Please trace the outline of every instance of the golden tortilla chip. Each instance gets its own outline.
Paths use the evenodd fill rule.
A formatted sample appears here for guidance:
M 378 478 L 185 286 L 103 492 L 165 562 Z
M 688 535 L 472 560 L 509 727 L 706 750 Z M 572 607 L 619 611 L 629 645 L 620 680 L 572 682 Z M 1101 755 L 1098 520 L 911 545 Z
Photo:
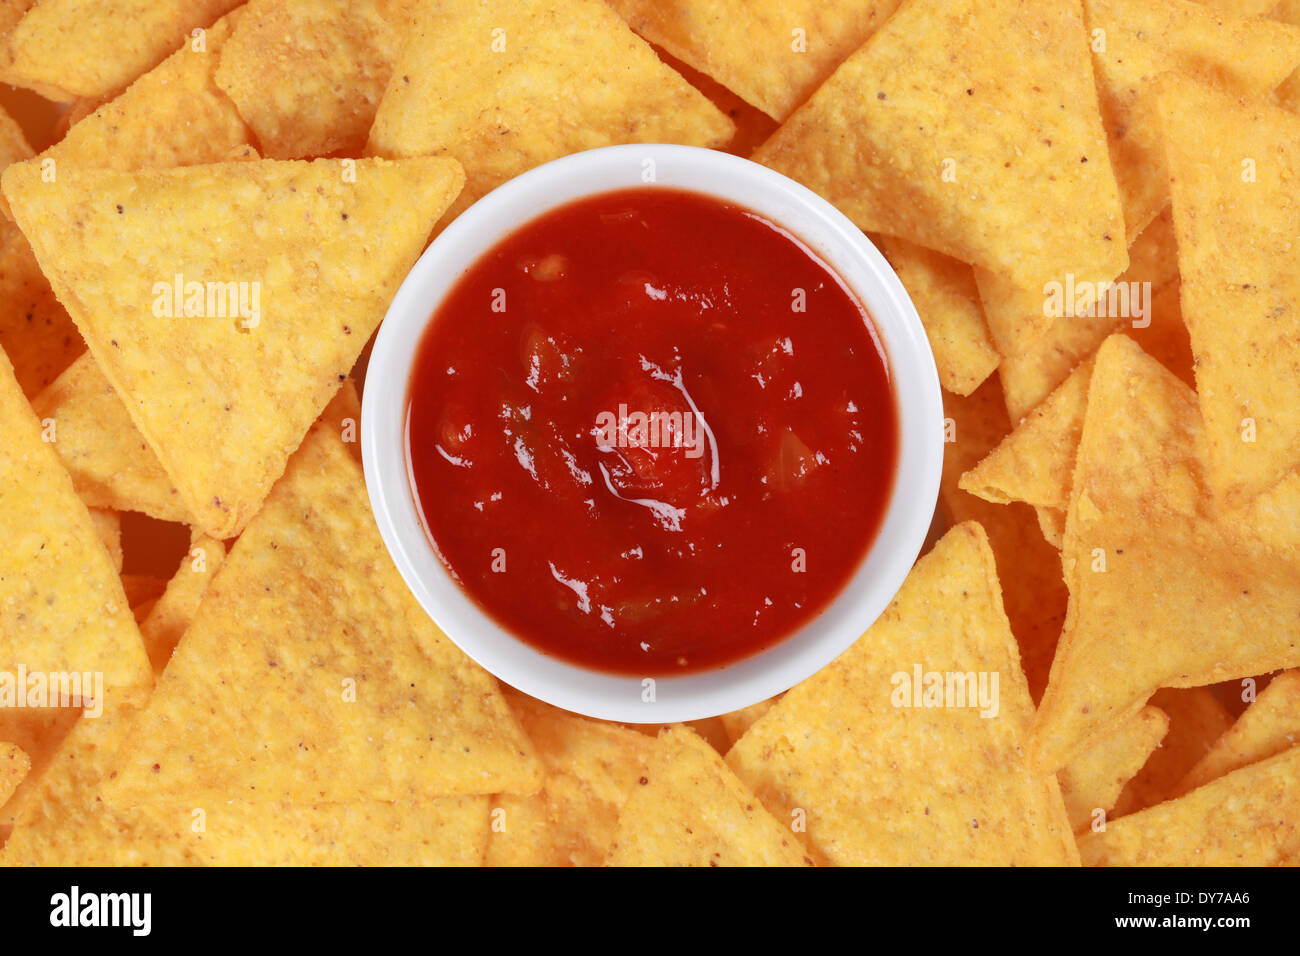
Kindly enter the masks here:
M 34 410 L 54 439 L 51 444 L 68 472 L 81 499 L 94 508 L 138 511 L 162 520 L 186 523 L 192 520 L 176 489 L 92 355 L 83 354 L 31 403 Z
M 733 137 L 734 125 L 698 91 L 662 62 L 601 0 L 575 0 L 562 8 L 546 0 L 519 0 L 505 7 L 486 7 L 473 0 L 424 1 L 413 14 L 407 38 L 369 136 L 368 153 L 390 157 L 436 155 L 456 157 L 466 168 L 466 187 L 452 214 L 508 179 L 542 163 L 578 151 L 611 144 L 657 142 L 719 147 Z
M 1178 784 L 1232 724 L 1232 719 L 1212 691 L 1204 687 L 1182 689 L 1163 688 L 1150 697 L 1150 704 L 1159 708 L 1169 717 L 1169 730 L 1160 744 L 1140 770 L 1126 785 L 1113 807 L 1112 817 L 1121 817 L 1147 808 L 1177 795 Z
M 1120 191 L 1129 238 L 1135 238 L 1169 201 L 1168 175 L 1151 81 L 1168 71 L 1197 77 L 1244 96 L 1261 97 L 1280 84 L 1300 63 L 1300 31 L 1266 19 L 1244 19 L 1186 0 L 1085 0 L 1085 17 L 1094 38 L 1100 30 L 1103 40 L 1093 43 L 1093 57 L 1114 170 Z
M 1020 287 L 1034 288 L 1068 273 L 1113 278 L 1127 265 L 1121 208 L 1102 129 L 1080 4 L 1076 1 L 1028 6 L 1012 0 L 911 0 L 837 70 L 753 157 L 810 187 L 842 209 L 861 229 L 892 234 L 998 273 Z
M 154 800 L 197 806 L 231 800 L 319 803 L 369 799 L 392 800 L 494 792 L 535 793 L 542 773 L 532 748 L 491 677 L 461 653 L 433 624 L 406 588 L 387 554 L 371 514 L 360 469 L 337 436 L 336 423 L 325 422 L 311 431 L 266 502 L 234 546 L 210 586 L 131 735 L 118 776 L 110 787 L 112 802 L 124 807 Z
M 1057 773 L 1071 827 L 1077 832 L 1087 829 L 1098 820 L 1097 812 L 1110 813 L 1125 786 L 1142 768 L 1165 735 L 1169 725 L 1169 718 L 1160 708 L 1149 705 L 1095 738 L 1095 742 Z
M 243 10 L 236 10 L 203 32 L 202 39 L 190 38 L 175 52 L 131 84 L 124 92 L 73 122 L 66 136 L 40 154 L 41 161 L 53 160 L 55 170 L 70 166 L 123 170 L 175 167 L 219 162 L 231 158 L 231 150 L 250 145 L 249 132 L 234 105 L 217 89 L 214 78 L 219 56 Z
M 1182 797 L 1107 824 L 1106 832 L 1084 834 L 1079 841 L 1079 851 L 1086 866 L 1265 866 L 1288 862 L 1300 851 L 1300 747 L 1236 771 Z
M 782 120 L 810 96 L 835 68 L 887 21 L 900 4 L 900 0 L 696 0 L 690 3 L 658 0 L 608 0 L 634 31 L 711 77 L 775 119 Z
M 0 352 L 0 434 L 5 435 L 5 453 L 0 458 L 0 539 L 6 543 L 0 558 L 0 673 L 14 674 L 21 665 L 30 674 L 101 673 L 105 697 L 149 687 L 153 679 L 116 570 L 90 516 L 49 444 L 42 440 L 40 426 Z
M 1234 771 L 1300 745 L 1300 671 L 1292 670 L 1276 675 L 1257 698 L 1196 763 L 1177 786 L 1175 792 L 1182 795 Z
M 1214 517 L 1198 450 L 1204 436 L 1194 394 L 1125 336 L 1111 336 L 1097 353 L 1074 475 L 1063 553 L 1070 609 L 1035 731 L 1034 756 L 1037 767 L 1056 771 L 1087 745 L 1088 739 L 1111 722 L 1137 711 L 1157 688 L 1198 686 L 1300 664 L 1300 639 L 1288 623 L 1300 616 L 1300 541 L 1283 548 L 1260 537 L 1250 525 Z
M 80 717 L 80 708 L 14 709 L 0 710 L 0 739 L 14 744 L 22 750 L 29 760 L 29 770 L 6 802 L 0 802 L 0 828 L 13 825 L 29 792 L 34 789 L 45 769 Z
M 791 690 L 729 751 L 727 761 L 779 820 L 806 821 L 806 840 L 819 858 L 843 865 L 1010 865 L 1069 865 L 1078 860 L 1056 779 L 1031 774 L 1023 751 L 1034 710 L 1002 603 L 994 559 L 983 530 L 973 522 L 953 527 L 915 567 L 892 605 L 859 641 L 826 669 Z
M 546 773 L 541 792 L 529 797 L 502 794 L 493 799 L 493 823 L 487 846 L 486 863 L 493 866 L 601 866 L 614 839 L 621 810 L 631 791 L 645 774 L 654 741 L 642 733 L 613 724 L 591 721 L 516 693 L 507 698 L 536 749 Z
M 222 50 L 215 80 L 256 135 L 263 155 L 276 159 L 295 159 L 344 152 L 356 154 L 363 148 L 406 32 L 413 0 L 250 0 L 232 37 Z
M 969 265 L 895 237 L 879 234 L 871 237 L 901 279 L 924 325 L 935 359 L 942 388 L 960 395 L 968 395 L 993 373 L 1000 360 L 989 333 L 981 307 L 973 273 Z
M 1160 104 L 1167 144 L 1182 283 L 1182 307 L 1196 361 L 1197 392 L 1205 422 L 1212 485 L 1227 505 L 1244 502 L 1277 482 L 1300 463 L 1300 339 L 1295 330 L 1300 306 L 1300 274 L 1293 266 L 1295 238 L 1300 232 L 1300 205 L 1294 201 L 1294 174 L 1300 167 L 1300 117 L 1272 106 L 1239 100 L 1198 84 L 1169 78 L 1161 87 Z
M 727 736 L 732 745 L 742 737 L 754 723 L 770 710 L 773 705 L 780 699 L 778 696 L 720 716 Z
M 0 808 L 6 803 L 30 770 L 31 762 L 26 753 L 16 745 L 12 743 L 0 742 Z
M 14 224 L 0 219 L 0 346 L 7 354 L 24 394 L 31 397 L 50 384 L 85 348 L 81 335 L 51 289 L 26 239 Z
M 206 27 L 238 5 L 241 0 L 41 0 L 19 21 L 0 46 L 0 80 L 33 90 L 50 99 L 69 102 L 78 97 L 100 97 L 119 91 L 163 60 L 190 37 L 193 29 Z
M 97 361 L 202 529 L 216 538 L 236 535 L 260 504 L 307 428 L 338 389 L 442 212 L 460 188 L 461 172 L 454 160 L 419 158 L 394 162 L 375 160 L 295 162 L 261 161 L 127 172 L 62 169 L 54 183 L 43 182 L 38 164 L 18 164 L 4 173 L 5 194 L 55 288 L 71 310 Z
M 755 795 L 731 772 L 712 748 L 687 727 L 671 727 L 661 732 L 650 754 L 649 765 L 624 803 L 616 834 L 606 862 L 611 866 L 799 866 L 812 864 L 792 830 L 767 813 Z
M 735 125 L 735 132 L 730 140 L 721 148 L 727 152 L 746 158 L 776 130 L 777 122 L 708 75 L 699 71 L 652 43 L 651 47 L 660 59 L 706 96 Z
M 220 541 L 204 536 L 196 540 L 155 604 L 140 624 L 141 634 L 152 666 L 156 675 L 161 675 L 184 632 L 188 629 L 209 584 L 223 563 L 226 555 L 225 547 Z
M 1065 615 L 1068 596 L 1062 576 L 1060 557 L 1038 532 L 1033 511 L 1025 504 L 994 505 L 958 488 L 962 472 L 984 458 L 1006 435 L 1009 427 L 996 381 L 989 380 L 969 397 L 944 395 L 945 412 L 951 423 L 953 440 L 946 448 L 940 486 L 940 505 L 951 524 L 976 521 L 984 528 L 995 556 L 1003 586 L 1002 601 L 1020 650 L 1021 664 L 1033 699 L 1037 701 L 1044 690 Z

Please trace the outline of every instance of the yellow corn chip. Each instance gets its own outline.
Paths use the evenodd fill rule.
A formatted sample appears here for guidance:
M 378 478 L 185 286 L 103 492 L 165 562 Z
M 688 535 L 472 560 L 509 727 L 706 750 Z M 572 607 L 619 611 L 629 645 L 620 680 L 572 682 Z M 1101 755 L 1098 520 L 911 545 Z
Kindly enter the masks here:
M 1112 817 L 1121 817 L 1144 809 L 1176 795 L 1179 782 L 1231 725 L 1232 719 L 1210 690 L 1204 687 L 1182 689 L 1163 688 L 1151 697 L 1150 704 L 1159 708 L 1169 717 L 1169 731 L 1140 771 L 1126 784 L 1122 793 L 1114 804 Z
M 727 152 L 746 158 L 776 130 L 778 124 L 770 117 L 706 74 L 699 71 L 652 43 L 652 48 L 658 57 L 709 99 L 735 125 L 735 132 L 730 141 L 721 147 Z
M 31 763 L 26 753 L 16 745 L 12 743 L 0 742 L 0 808 L 6 803 L 30 770 Z
M 98 362 L 203 531 L 222 539 L 238 533 L 257 508 L 307 428 L 338 389 L 440 215 L 460 187 L 460 169 L 452 160 L 421 158 L 396 162 L 380 160 L 295 162 L 260 161 L 130 172 L 64 169 L 53 183 L 44 182 L 37 164 L 18 164 L 4 173 L 5 194 L 60 297 L 67 303 Z
M 326 155 L 341 151 L 356 154 L 363 148 L 405 34 L 413 0 L 249 0 L 232 38 L 222 50 L 216 81 L 257 136 L 263 155 L 273 159 L 293 159 Z
M 1300 772 L 1300 747 L 1236 771 L 1182 797 L 1108 824 L 1105 832 L 1084 834 L 1079 841 L 1079 851 L 1086 866 L 1264 866 L 1287 862 L 1300 850 L 1300 788 L 1295 785 Z
M 1151 84 L 1156 76 L 1170 71 L 1195 76 L 1246 96 L 1261 97 L 1280 84 L 1300 63 L 1300 31 L 1266 19 L 1244 19 L 1215 11 L 1190 0 L 1085 0 L 1085 16 L 1094 37 L 1099 30 L 1105 40 L 1093 43 L 1093 55 L 1103 113 L 1130 240 L 1143 230 L 1169 201 L 1167 170 Z
M 1003 584 L 1003 605 L 1020 649 L 1021 664 L 1033 699 L 1037 701 L 1043 692 L 1065 615 L 1068 596 L 1062 576 L 1060 557 L 1038 532 L 1033 511 L 1025 504 L 993 505 L 958 488 L 962 472 L 984 458 L 1007 433 L 1009 427 L 996 381 L 988 381 L 968 397 L 944 395 L 945 411 L 951 425 L 953 439 L 945 453 L 940 488 L 940 504 L 951 523 L 977 521 L 984 528 L 996 559 Z
M 1000 359 L 989 335 L 971 268 L 966 264 L 898 238 L 881 234 L 871 237 L 898 274 L 918 311 L 931 346 L 943 388 L 960 395 L 968 395 L 993 373 Z
M 0 802 L 0 827 L 7 827 L 13 824 L 27 793 L 34 788 L 48 764 L 81 715 L 80 708 L 15 709 L 0 710 L 0 739 L 14 744 L 22 750 L 29 760 L 30 765 L 25 777 L 7 802 Z
M 768 814 L 754 794 L 731 772 L 712 748 L 687 727 L 671 727 L 661 732 L 650 756 L 649 765 L 624 804 L 606 864 L 613 866 L 797 866 L 812 865 L 792 830 Z
M 634 31 L 711 77 L 775 119 L 782 120 L 811 95 L 815 89 L 899 7 L 898 0 L 694 0 L 608 0 Z
M 217 88 L 213 79 L 219 56 L 243 10 L 236 10 L 203 32 L 202 38 L 192 38 L 158 65 L 135 81 L 121 94 L 74 122 L 63 139 L 40 154 L 41 161 L 53 160 L 53 170 L 68 166 L 124 170 L 195 165 L 232 159 L 231 151 L 250 144 L 248 131 L 233 104 Z
M 1277 675 L 1234 723 L 1197 762 L 1178 785 L 1175 791 L 1180 794 L 1189 792 L 1244 766 L 1266 759 L 1300 744 L 1300 671 L 1291 670 Z
M 86 347 L 73 322 L 54 295 L 26 239 L 14 224 L 0 219 L 0 345 L 7 354 L 24 394 L 30 397 L 51 383 Z
M 1077 832 L 1088 828 L 1095 823 L 1111 810 L 1126 784 L 1139 772 L 1166 733 L 1169 723 L 1169 717 L 1158 707 L 1148 706 L 1096 737 L 1095 742 L 1063 768 L 1058 775 L 1062 794 L 1071 826 Z
M 806 839 L 821 857 L 839 864 L 1069 864 L 1078 862 L 1056 779 L 1031 775 L 1022 753 L 1034 711 L 1002 604 L 993 555 L 983 531 L 975 522 L 953 527 L 917 565 L 889 609 L 857 643 L 831 665 L 788 692 L 729 752 L 727 762 L 780 820 L 797 820 L 806 814 Z
M 134 730 L 112 789 L 114 803 L 128 807 L 153 798 L 195 806 L 229 800 L 317 803 L 499 792 L 536 792 L 541 768 L 494 681 L 441 634 L 409 593 L 388 556 L 371 515 L 360 469 L 337 436 L 336 422 L 314 427 L 259 513 L 238 540 L 212 582 Z
M 0 46 L 0 79 L 15 85 L 30 88 L 51 99 L 68 102 L 78 97 L 101 97 L 122 89 L 177 49 L 196 28 L 204 28 L 239 4 L 240 0 L 41 0 L 19 21 Z
M 741 738 L 748 729 L 773 707 L 780 697 L 775 697 L 720 716 L 722 722 L 728 738 L 732 745 Z
M 1240 101 L 1199 84 L 1171 79 L 1161 85 L 1160 104 L 1167 144 L 1182 283 L 1182 307 L 1196 361 L 1197 390 L 1205 422 L 1212 484 L 1227 504 L 1243 502 L 1271 486 L 1300 463 L 1300 336 L 1296 330 L 1300 300 L 1300 273 L 1292 266 L 1295 239 L 1300 230 L 1300 207 L 1294 199 L 1294 174 L 1300 167 L 1300 118 L 1276 107 Z
M 161 675 L 181 637 L 192 621 L 208 585 L 224 561 L 226 554 L 225 547 L 220 541 L 204 536 L 196 541 L 154 605 L 141 621 L 140 629 L 149 658 L 156 675 Z
M 30 674 L 101 673 L 105 697 L 149 687 L 153 679 L 116 570 L 90 516 L 50 446 L 42 440 L 39 425 L 0 352 L 0 434 L 5 435 L 5 453 L 0 458 L 0 539 L 6 543 L 0 563 L 0 673 L 14 675 L 21 665 Z M 0 708 L 16 705 L 0 697 Z
M 893 234 L 1002 275 L 1017 285 L 1032 288 L 1069 273 L 1110 278 L 1125 270 L 1126 260 L 1122 215 L 1098 109 L 1081 9 L 1077 0 L 1029 6 L 1010 0 L 914 0 L 903 7 L 812 96 L 753 157 L 810 187 L 834 203 L 863 229 Z
M 546 775 L 541 792 L 531 797 L 501 795 L 493 799 L 493 824 L 486 855 L 487 866 L 598 866 L 604 859 L 614 838 L 620 812 L 631 791 L 646 773 L 648 757 L 654 746 L 653 739 L 632 729 L 584 719 L 516 693 L 508 697 L 542 762 Z
M 542 163 L 579 150 L 620 143 L 661 142 L 713 147 L 725 145 L 735 133 L 732 123 L 700 93 L 666 65 L 601 0 L 577 0 L 562 7 L 545 0 L 519 0 L 505 7 L 488 7 L 471 0 L 425 0 L 415 9 L 408 36 L 370 133 L 368 152 L 385 156 L 447 155 L 459 159 L 466 169 L 466 187 L 453 213 L 513 176 Z
M 82 500 L 95 508 L 138 511 L 162 520 L 180 522 L 192 520 L 180 496 L 92 355 L 83 354 L 31 403 L 52 441 L 52 446 L 67 469 Z
M 1159 686 L 1193 687 L 1300 664 L 1300 639 L 1288 625 L 1300 614 L 1300 541 L 1283 548 L 1262 538 L 1248 525 L 1213 518 L 1198 450 L 1204 436 L 1194 394 L 1125 336 L 1111 336 L 1098 351 L 1073 479 L 1063 556 L 1071 606 L 1035 731 L 1034 752 L 1037 767 L 1058 770 L 1101 728 L 1136 711 Z

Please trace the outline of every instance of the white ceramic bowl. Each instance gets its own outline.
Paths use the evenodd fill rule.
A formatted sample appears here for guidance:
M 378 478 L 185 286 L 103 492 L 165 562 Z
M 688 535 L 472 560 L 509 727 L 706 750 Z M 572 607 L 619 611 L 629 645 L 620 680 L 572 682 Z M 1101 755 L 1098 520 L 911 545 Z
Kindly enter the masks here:
M 372 509 L 389 552 L 410 590 L 439 627 L 474 660 L 507 684 L 561 708 L 598 718 L 637 723 L 663 723 L 706 718 L 754 704 L 789 688 L 826 666 L 858 639 L 890 603 L 920 552 L 933 516 L 942 460 L 942 405 L 934 360 L 921 322 L 899 279 L 872 243 L 842 213 L 803 186 L 765 167 L 716 151 L 673 145 L 622 145 L 591 150 L 553 161 L 507 182 L 465 211 L 434 241 L 409 273 L 388 311 L 376 341 L 366 374 L 361 432 L 365 474 Z M 643 174 L 652 167 L 655 184 L 707 194 L 757 212 L 795 235 L 835 271 L 868 309 L 886 350 L 900 417 L 898 463 L 890 504 L 876 539 L 848 585 L 820 615 L 778 645 L 719 670 L 656 678 L 651 696 L 643 679 L 595 671 L 543 654 L 499 626 L 455 584 L 429 542 L 415 503 L 406 454 L 407 395 L 413 360 L 423 332 L 447 292 L 484 252 L 521 225 L 576 198 L 644 184 Z

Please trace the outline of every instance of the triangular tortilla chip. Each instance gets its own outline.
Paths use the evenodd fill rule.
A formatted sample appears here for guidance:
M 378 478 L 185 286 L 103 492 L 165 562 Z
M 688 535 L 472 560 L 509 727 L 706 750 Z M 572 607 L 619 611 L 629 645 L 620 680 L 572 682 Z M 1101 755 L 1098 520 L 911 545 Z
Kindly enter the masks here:
M 32 89 L 50 99 L 67 102 L 79 97 L 102 97 L 120 90 L 175 51 L 195 28 L 206 27 L 238 5 L 241 0 L 41 0 L 17 23 L 0 48 L 0 78 L 11 84 Z
M 1300 338 L 1295 329 L 1300 319 L 1300 270 L 1296 269 L 1295 244 L 1300 231 L 1300 204 L 1295 199 L 1294 178 L 1300 167 L 1300 117 L 1271 106 L 1238 100 L 1194 83 L 1170 79 L 1161 85 L 1160 104 L 1168 153 L 1182 287 L 1182 308 L 1196 358 L 1197 389 L 1209 444 L 1210 477 L 1226 505 L 1243 502 L 1271 486 L 1300 464 Z
M 733 746 L 762 716 L 766 714 L 780 697 L 774 697 L 742 709 L 724 714 L 720 716 L 729 741 Z
M 466 190 L 452 211 L 458 210 L 506 180 L 539 164 L 578 151 L 611 144 L 660 142 L 713 147 L 725 145 L 735 132 L 730 120 L 669 67 L 600 0 L 576 0 L 562 7 L 543 0 L 516 0 L 509 5 L 488 7 L 471 0 L 450 0 L 418 7 L 369 137 L 368 152 L 385 156 L 447 155 L 457 158 L 466 168 Z
M 14 743 L 0 742 L 0 808 L 6 803 L 30 770 L 31 762 L 26 753 Z
M 1232 718 L 1209 688 L 1198 687 L 1182 689 L 1166 688 L 1157 691 L 1150 699 L 1150 704 L 1161 709 L 1169 717 L 1169 730 L 1150 758 L 1126 785 L 1122 793 L 1114 803 L 1112 817 L 1120 817 L 1142 810 L 1175 796 L 1178 784 L 1197 761 L 1208 753 L 1210 747 L 1231 726 Z
M 1062 794 L 1071 826 L 1077 832 L 1088 828 L 1098 819 L 1097 812 L 1109 813 L 1125 786 L 1141 769 L 1167 732 L 1169 717 L 1157 707 L 1149 705 L 1097 737 L 1092 745 L 1065 766 L 1058 774 Z
M 155 674 L 161 675 L 185 630 L 189 627 L 209 584 L 225 560 L 226 550 L 221 542 L 202 535 L 193 543 L 176 572 L 157 601 L 140 622 L 141 634 Z
M 777 120 L 782 120 L 811 95 L 817 87 L 899 7 L 901 0 L 699 0 L 688 5 L 654 0 L 609 0 L 611 6 L 640 34 L 733 91 Z
M 9 167 L 2 181 L 12 209 L 103 370 L 202 529 L 217 539 L 234 536 L 254 513 L 308 427 L 339 387 L 441 214 L 461 186 L 461 171 L 453 160 L 420 158 L 395 162 L 380 160 L 293 162 L 262 161 L 131 172 L 61 169 L 55 182 L 45 182 L 35 162 Z
M 356 155 L 363 147 L 405 35 L 413 0 L 250 0 L 230 41 L 222 50 L 215 81 L 254 131 L 264 156 L 276 159 L 296 159 L 343 152 Z
M 5 435 L 5 452 L 0 458 L 0 539 L 6 543 L 0 565 L 0 673 L 15 680 L 20 666 L 30 674 L 102 673 L 105 698 L 147 691 L 153 682 L 144 649 L 117 573 L 90 516 L 49 443 L 42 440 L 40 425 L 14 379 L 8 360 L 0 352 L 0 434 Z
M 1152 86 L 1155 77 L 1171 71 L 1199 77 L 1245 96 L 1261 97 L 1277 86 L 1300 64 L 1300 31 L 1266 19 L 1246 19 L 1215 11 L 1190 0 L 1085 0 L 1085 15 L 1092 36 L 1102 35 L 1092 46 L 1099 91 L 1115 173 L 1123 203 L 1128 236 L 1134 239 L 1169 201 L 1168 180 Z
M 53 439 L 51 444 L 70 475 L 80 498 L 91 507 L 138 511 L 162 520 L 186 523 L 192 520 L 175 488 L 92 355 L 84 354 L 32 401 L 32 407 Z
M 1300 616 L 1300 541 L 1283 548 L 1266 541 L 1241 521 L 1215 520 L 1198 450 L 1204 437 L 1194 394 L 1125 336 L 1112 336 L 1098 351 L 1075 469 L 1063 553 L 1071 606 L 1035 730 L 1034 755 L 1039 768 L 1058 770 L 1107 724 L 1137 711 L 1159 686 L 1193 687 L 1300 664 L 1300 639 L 1290 624 Z
M 1190 770 L 1176 788 L 1177 793 L 1187 793 L 1235 770 L 1268 758 L 1300 744 L 1300 671 L 1292 670 L 1277 675 L 1232 725 L 1211 747 Z
M 1021 287 L 1033 288 L 1067 273 L 1111 279 L 1126 268 L 1123 220 L 1097 103 L 1081 8 L 1077 0 L 1029 6 L 1012 0 L 911 0 L 840 67 L 752 158 L 815 189 L 847 214 L 860 228 L 896 235 L 998 273 Z
M 731 140 L 719 148 L 745 159 L 776 130 L 778 123 L 773 119 L 706 74 L 695 69 L 652 42 L 650 47 L 660 59 L 702 93 L 725 115 L 730 118 L 736 128 Z
M 1267 866 L 1294 861 L 1300 850 L 1300 788 L 1295 785 L 1300 773 L 1300 748 L 1293 748 L 1280 755 L 1236 771 L 1182 797 L 1108 824 L 1105 832 L 1083 834 L 1078 844 L 1085 866 Z
M 650 755 L 649 764 L 624 804 L 613 843 L 606 862 L 611 866 L 799 866 L 812 864 L 790 827 L 773 818 L 709 745 L 687 727 L 663 729 Z
M 870 237 L 885 255 L 903 283 L 924 325 L 934 356 L 942 388 L 960 395 L 969 395 L 994 372 L 1000 359 L 989 334 L 981 307 L 973 273 L 969 265 L 896 237 L 881 234 Z
M 892 605 L 859 641 L 823 671 L 789 691 L 728 753 L 727 762 L 781 821 L 806 813 L 806 840 L 821 857 L 838 864 L 927 865 L 1068 865 L 1078 861 L 1056 778 L 1032 775 L 1025 760 L 1024 747 L 1034 711 L 1002 604 L 994 558 L 982 529 L 973 522 L 954 527 L 917 564 Z M 925 707 L 922 686 L 911 686 L 916 672 L 938 676 L 939 690 L 953 689 Z M 981 681 L 985 692 L 984 707 L 976 698 Z
M 614 839 L 620 812 L 631 791 L 645 774 L 654 739 L 622 726 L 585 719 L 516 693 L 508 696 L 545 769 L 546 776 L 541 792 L 532 796 L 499 795 L 493 799 L 493 810 L 499 810 L 487 845 L 486 864 L 493 866 L 601 866 Z
M 21 810 L 28 792 L 35 788 L 36 783 L 80 717 L 82 709 L 67 707 L 0 711 L 0 740 L 16 744 L 29 758 L 29 771 L 8 801 L 0 804 L 0 829 L 13 824 Z
M 134 729 L 110 798 L 122 807 L 154 799 L 202 807 L 208 800 L 291 801 L 308 804 L 366 799 L 390 800 L 494 792 L 536 792 L 541 767 L 494 681 L 441 634 L 408 591 L 387 554 L 371 514 L 360 468 L 339 438 L 335 422 L 315 426 L 260 511 L 229 552 Z

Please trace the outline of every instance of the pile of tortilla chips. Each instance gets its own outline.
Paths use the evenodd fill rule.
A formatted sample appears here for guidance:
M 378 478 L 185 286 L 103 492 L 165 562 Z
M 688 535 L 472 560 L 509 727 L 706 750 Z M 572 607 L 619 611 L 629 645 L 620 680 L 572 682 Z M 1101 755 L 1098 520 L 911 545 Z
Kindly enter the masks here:
M 0 860 L 5 865 L 1258 865 L 1300 863 L 1300 2 L 1213 0 L 377 0 L 26 0 L 0 10 L 0 176 Z M 570 714 L 497 683 L 437 629 L 406 590 L 374 526 L 358 457 L 360 360 L 406 272 L 433 236 L 475 199 L 528 168 L 582 149 L 637 141 L 682 143 L 743 154 L 801 182 L 833 202 L 880 246 L 910 292 L 932 345 L 947 407 L 941 528 L 886 613 L 836 662 L 776 699 L 690 725 L 619 725 Z

